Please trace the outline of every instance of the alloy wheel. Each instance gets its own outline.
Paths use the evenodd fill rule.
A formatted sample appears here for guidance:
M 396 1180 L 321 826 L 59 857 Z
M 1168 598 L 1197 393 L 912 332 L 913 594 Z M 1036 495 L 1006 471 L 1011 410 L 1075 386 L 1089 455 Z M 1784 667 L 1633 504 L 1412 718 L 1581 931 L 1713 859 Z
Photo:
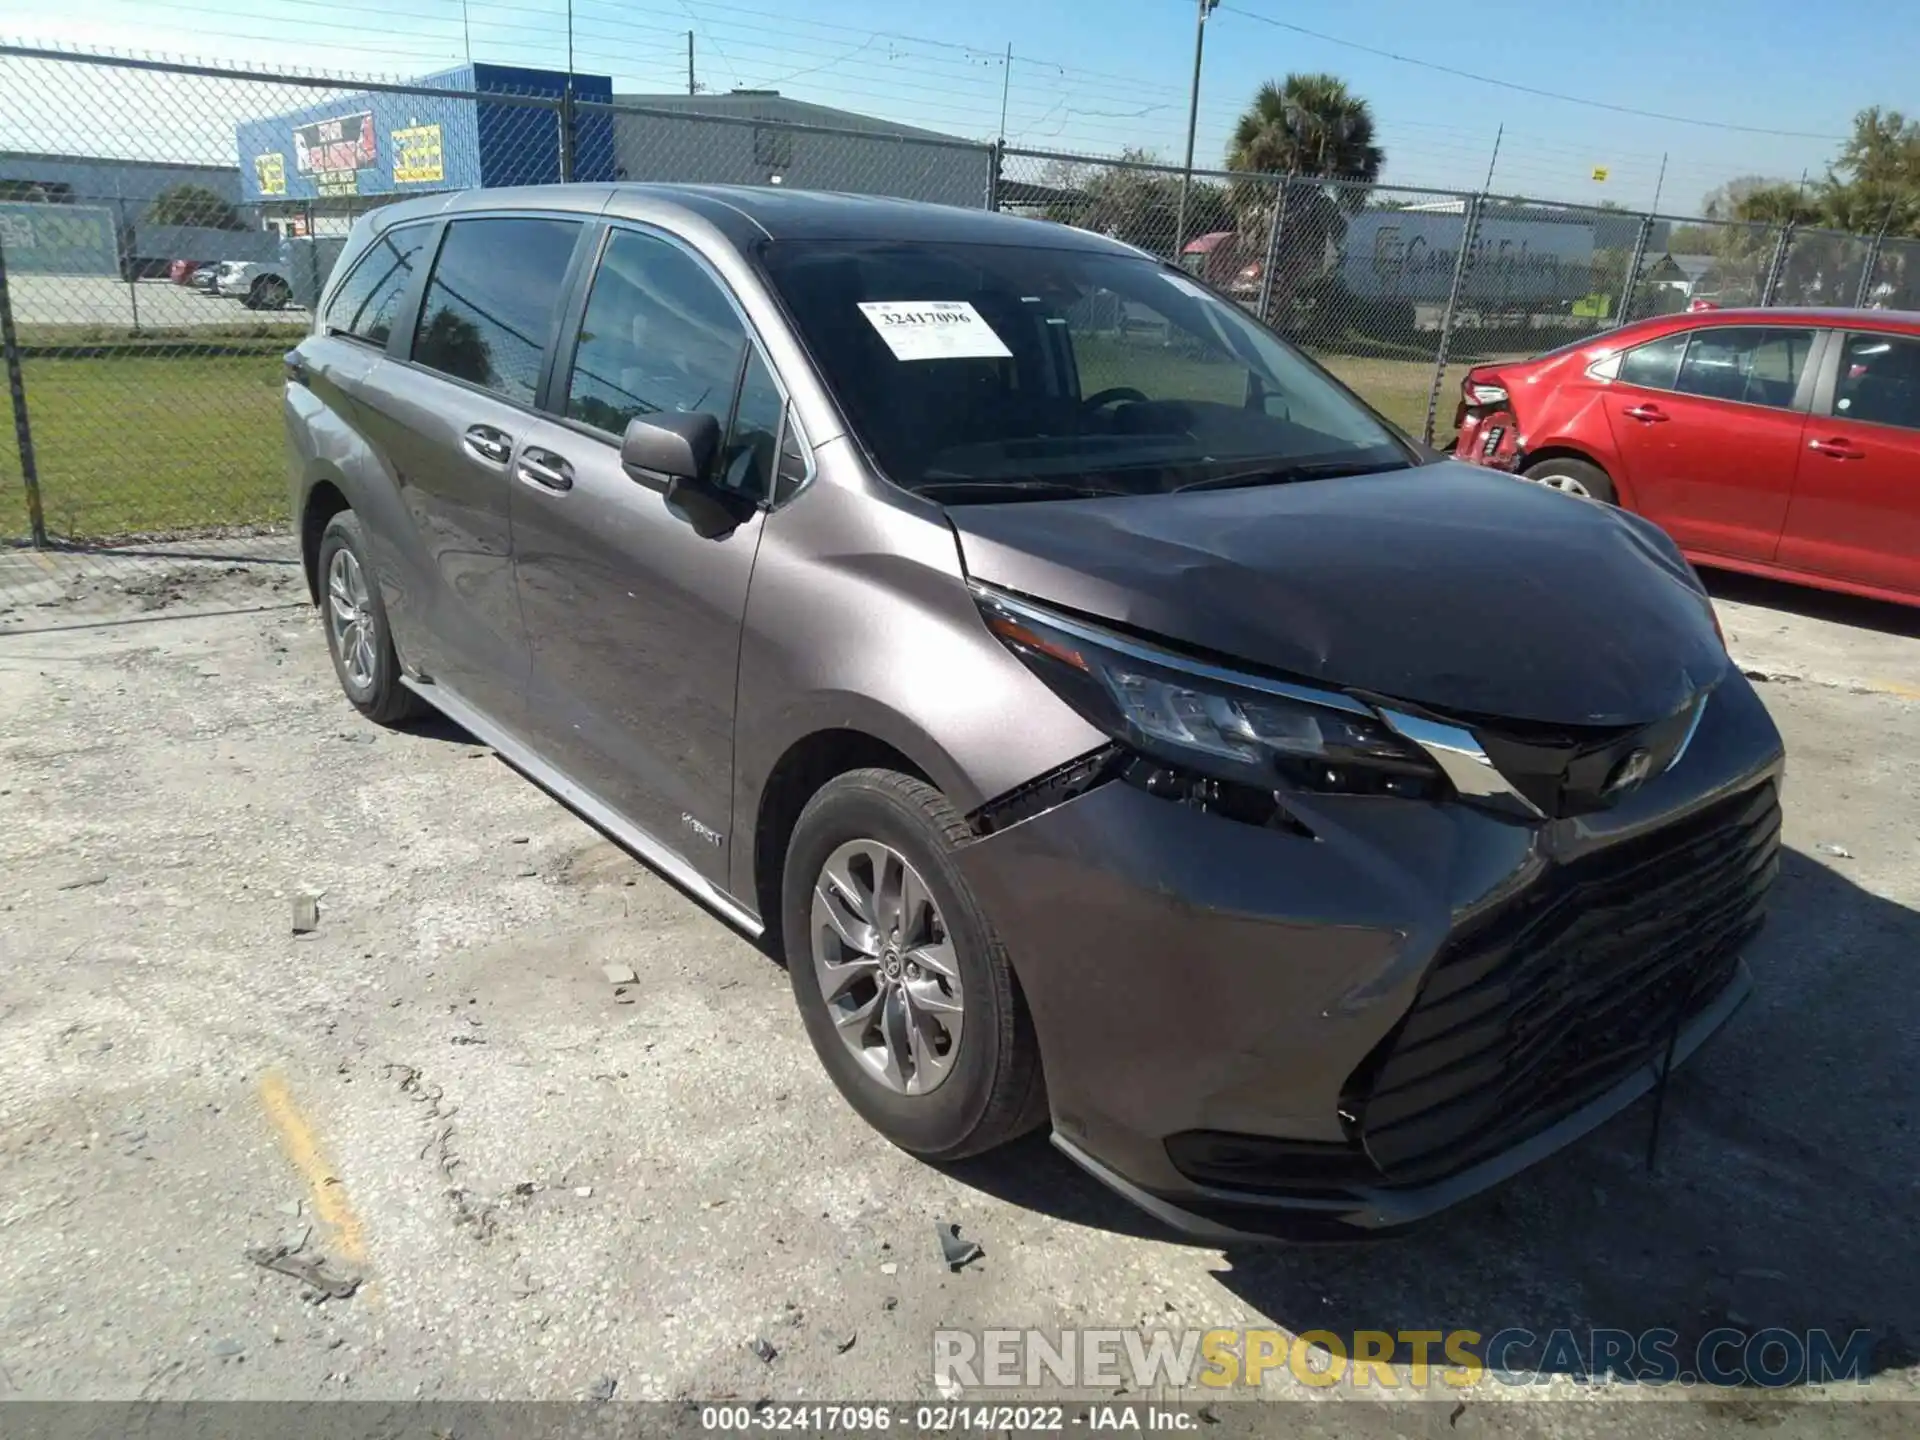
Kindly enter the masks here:
M 1528 477 L 1536 483 L 1563 493 L 1581 498 L 1592 499 L 1592 494 L 1580 479 L 1571 475 L 1550 473 L 1534 477 Z
M 950 1074 L 961 1041 L 964 1001 L 958 961 L 951 935 L 925 881 L 901 854 L 877 840 L 859 839 L 841 844 L 825 861 L 815 883 L 811 914 L 812 953 L 821 995 L 839 1038 L 872 1077 L 897 1094 L 920 1095 L 936 1089 Z
M 362 567 L 350 549 L 343 547 L 335 550 L 329 565 L 327 585 L 327 610 L 329 627 L 336 654 L 352 685 L 357 689 L 366 689 L 373 684 L 376 668 L 375 636 L 369 593 Z

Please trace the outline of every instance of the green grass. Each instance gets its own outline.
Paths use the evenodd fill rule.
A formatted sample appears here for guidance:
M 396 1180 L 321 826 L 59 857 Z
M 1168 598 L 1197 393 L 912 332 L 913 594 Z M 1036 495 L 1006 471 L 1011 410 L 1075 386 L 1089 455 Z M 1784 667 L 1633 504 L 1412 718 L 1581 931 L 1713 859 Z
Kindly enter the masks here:
M 286 502 L 280 398 L 283 380 L 278 352 L 227 357 L 27 359 L 22 366 L 48 532 L 62 538 L 89 539 L 258 523 L 284 518 Z M 21 539 L 31 533 L 17 452 L 9 424 L 0 430 L 0 539 Z
M 60 538 L 93 539 L 251 524 L 284 519 L 280 348 L 268 343 L 260 353 L 223 356 L 117 355 L 105 358 L 28 358 L 23 367 L 48 530 Z M 1326 354 L 1320 362 L 1406 431 L 1418 437 L 1424 427 L 1431 361 Z M 1162 352 L 1152 355 L 1152 388 L 1161 395 L 1238 403 L 1241 393 L 1229 367 Z M 1083 387 L 1087 392 L 1142 379 L 1142 350 L 1137 344 L 1093 336 L 1076 338 Z M 29 535 L 28 516 L 11 426 L 0 426 L 0 541 Z M 1443 393 L 1438 421 L 1442 439 L 1450 432 L 1452 396 Z M 242 341 L 261 338 L 243 333 L 217 336 L 196 331 L 193 339 Z M 68 334 L 61 339 L 80 344 L 97 337 Z
M 1144 341 L 1125 341 L 1103 335 L 1075 335 L 1075 350 L 1083 393 L 1091 394 L 1110 386 L 1134 383 L 1160 397 L 1240 404 L 1244 394 L 1244 376 L 1236 366 L 1181 356 L 1177 351 L 1156 349 Z M 1315 352 L 1315 359 L 1397 425 L 1418 438 L 1424 429 L 1433 360 L 1364 357 Z M 1442 439 L 1451 434 L 1452 400 L 1444 391 L 1436 425 Z

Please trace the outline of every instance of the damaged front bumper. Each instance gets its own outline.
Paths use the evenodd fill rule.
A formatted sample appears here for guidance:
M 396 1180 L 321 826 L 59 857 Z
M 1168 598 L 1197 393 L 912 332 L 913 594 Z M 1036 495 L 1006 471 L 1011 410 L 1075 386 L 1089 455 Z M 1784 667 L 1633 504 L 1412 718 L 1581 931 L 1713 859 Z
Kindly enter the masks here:
M 1734 674 L 1718 689 L 1683 765 L 1601 812 L 1529 825 L 1464 805 L 1377 797 L 1290 798 L 1296 830 L 1240 824 L 1147 794 L 1120 780 L 1101 784 L 967 846 L 957 857 L 1007 945 L 1040 1038 L 1057 1146 L 1101 1181 L 1175 1228 L 1200 1238 L 1353 1238 L 1405 1226 L 1503 1180 L 1600 1124 L 1652 1087 L 1668 1054 L 1682 1059 L 1728 1018 L 1750 985 L 1740 957 L 1777 862 L 1780 739 L 1751 686 Z

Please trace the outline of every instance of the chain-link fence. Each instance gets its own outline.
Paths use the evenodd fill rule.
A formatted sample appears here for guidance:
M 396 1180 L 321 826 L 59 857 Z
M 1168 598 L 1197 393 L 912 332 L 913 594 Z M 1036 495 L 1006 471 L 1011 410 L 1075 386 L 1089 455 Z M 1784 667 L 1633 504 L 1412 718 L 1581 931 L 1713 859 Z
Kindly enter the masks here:
M 1512 198 L 1272 175 L 1182 170 L 1141 161 L 1007 148 L 811 107 L 800 120 L 773 95 L 616 97 L 608 78 L 472 64 L 409 82 L 280 73 L 0 45 L 0 306 L 15 427 L 0 443 L 0 627 L 19 617 L 23 593 L 62 602 L 59 575 L 188 536 L 226 536 L 284 526 L 280 356 L 311 324 L 311 311 L 354 216 L 399 198 L 450 190 L 573 180 L 726 183 L 847 191 L 1002 210 L 1095 230 L 1167 258 L 1265 318 L 1410 433 L 1446 443 L 1454 410 L 1447 376 L 1476 361 L 1529 354 L 1693 303 L 1913 307 L 1920 301 L 1920 240 L 1649 215 Z

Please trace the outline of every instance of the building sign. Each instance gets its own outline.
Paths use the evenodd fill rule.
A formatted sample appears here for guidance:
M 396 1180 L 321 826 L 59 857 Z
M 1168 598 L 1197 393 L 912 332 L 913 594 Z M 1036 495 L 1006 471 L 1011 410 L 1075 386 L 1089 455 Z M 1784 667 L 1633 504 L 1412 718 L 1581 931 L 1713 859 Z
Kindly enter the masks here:
M 395 130 L 391 133 L 393 160 L 393 179 L 397 184 L 442 182 L 444 178 L 442 128 L 438 123 Z
M 112 209 L 56 203 L 7 203 L 0 203 L 0 240 L 9 270 L 22 273 L 81 275 L 116 275 L 120 270 L 118 233 Z
M 254 156 L 254 165 L 261 196 L 284 196 L 287 192 L 284 155 L 278 152 Z
M 312 179 L 319 196 L 358 194 L 358 170 L 375 165 L 377 156 L 373 118 L 369 111 L 302 124 L 293 131 L 296 171 Z
M 1463 215 L 1380 210 L 1361 213 L 1349 223 L 1342 247 L 1340 275 L 1348 293 L 1359 298 L 1439 302 L 1448 297 L 1464 227 Z M 1568 222 L 1488 219 L 1477 225 L 1462 294 L 1468 300 L 1500 302 L 1573 300 L 1591 294 L 1594 241 L 1592 226 Z

